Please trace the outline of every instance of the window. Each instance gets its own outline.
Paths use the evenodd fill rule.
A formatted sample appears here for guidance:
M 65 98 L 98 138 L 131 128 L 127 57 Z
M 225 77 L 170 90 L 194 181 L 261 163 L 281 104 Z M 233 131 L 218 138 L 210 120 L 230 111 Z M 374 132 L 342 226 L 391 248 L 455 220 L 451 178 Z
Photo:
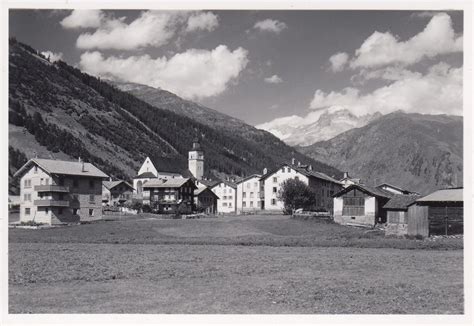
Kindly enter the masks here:
M 285 168 L 283 166 L 282 171 L 282 173 L 285 173 Z
M 94 216 L 94 209 L 89 209 L 89 216 Z
M 223 196 L 223 199 L 226 200 L 227 198 L 227 196 Z
M 273 193 L 277 193 L 277 187 L 273 187 Z
M 31 180 L 29 179 L 25 179 L 24 182 L 24 187 L 31 187 Z
M 231 200 L 232 200 L 232 196 L 228 196 L 228 199 Z
M 254 187 L 257 188 L 258 187 L 258 183 L 256 182 L 254 182 Z
M 94 188 L 94 181 L 95 180 L 91 179 L 89 181 L 89 188 L 92 188 L 90 189 Z
M 231 208 L 232 207 L 232 203 L 229 203 L 228 207 Z
M 254 193 L 252 192 L 250 192 L 250 198 L 253 198 L 254 197 Z
M 343 197 L 343 216 L 363 216 L 365 211 L 364 208 L 365 201 L 364 197 Z
M 91 202 L 95 202 L 95 195 L 91 194 L 89 196 L 89 201 Z
M 24 194 L 24 201 L 31 201 L 31 194 Z
M 43 185 L 44 179 L 42 178 L 40 178 L 40 185 Z
M 298 182 L 299 178 L 298 176 L 297 176 L 295 176 L 295 180 L 297 180 Z
M 271 202 L 272 205 L 276 205 L 276 199 L 272 199 Z
M 253 207 L 253 201 L 250 202 L 250 207 Z
M 74 178 L 73 181 L 73 187 L 78 187 L 79 183 L 77 178 Z
M 38 167 L 36 164 L 34 167 L 34 173 L 36 174 L 38 171 Z
M 246 192 L 243 192 L 243 198 L 246 198 Z
M 289 173 L 291 172 L 291 168 L 289 166 L 287 169 L 288 174 Z
M 25 215 L 30 215 L 31 209 L 29 208 L 25 208 Z
M 273 181 L 275 184 L 278 180 L 277 177 L 273 177 Z
M 63 211 L 63 208 L 58 208 L 58 215 L 62 215 Z
M 45 213 L 48 214 L 49 213 L 49 209 L 47 206 L 45 209 Z
M 246 207 L 246 203 L 245 200 L 242 204 L 243 207 Z
M 247 189 L 249 189 L 251 185 L 249 184 L 251 183 L 247 183 Z
M 227 191 L 227 189 L 224 189 L 223 193 L 224 191 L 224 195 Z
M 227 203 L 225 201 L 222 205 L 225 207 L 227 207 Z
M 73 208 L 73 215 L 78 215 L 79 211 L 79 209 L 77 208 Z

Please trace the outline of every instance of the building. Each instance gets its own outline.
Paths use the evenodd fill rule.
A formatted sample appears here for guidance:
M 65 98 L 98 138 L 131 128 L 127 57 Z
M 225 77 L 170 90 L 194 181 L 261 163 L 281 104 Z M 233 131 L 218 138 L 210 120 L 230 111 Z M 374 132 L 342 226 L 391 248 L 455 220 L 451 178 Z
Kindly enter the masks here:
M 198 180 L 202 180 L 203 179 L 204 171 L 204 154 L 201 148 L 200 144 L 196 138 L 193 142 L 192 149 L 189 151 L 188 156 L 188 168 L 194 178 Z
M 19 209 L 21 203 L 20 196 L 18 195 L 9 195 L 8 198 L 8 209 L 10 210 Z
M 217 212 L 220 214 L 236 213 L 236 202 L 237 204 L 236 191 L 237 187 L 236 184 L 230 181 L 226 180 L 227 181 L 221 181 L 215 184 L 210 189 L 216 194 L 219 199 L 217 201 Z
M 403 194 L 407 195 L 412 194 L 419 195 L 419 193 L 407 190 L 393 185 L 386 183 L 384 183 L 377 186 L 379 188 L 391 192 L 389 193 L 398 194 Z
M 343 188 L 347 188 L 349 186 L 353 184 L 359 184 L 361 183 L 361 179 L 357 178 L 354 178 L 350 177 L 348 172 L 344 172 L 344 176 L 343 177 L 340 181 L 343 187 Z
M 264 174 L 260 179 L 263 183 L 263 194 L 264 200 L 263 208 L 268 211 L 281 211 L 285 208 L 282 201 L 278 200 L 277 196 L 283 182 L 292 178 L 300 180 L 313 189 L 316 193 L 316 208 L 321 208 L 333 213 L 333 202 L 332 195 L 341 190 L 342 186 L 339 181 L 323 173 L 319 172 L 313 170 L 311 165 L 302 165 L 293 159 L 291 164 L 283 164 L 278 168 Z
M 196 211 L 205 213 L 206 214 L 213 215 L 217 214 L 217 210 L 219 197 L 212 191 L 209 187 L 202 184 L 197 184 L 197 188 L 194 192 L 194 202 Z
M 388 186 L 384 184 L 375 187 L 362 184 L 352 184 L 342 190 L 334 195 L 334 221 L 339 224 L 369 226 L 372 227 L 379 223 L 386 223 L 387 219 L 387 212 L 383 207 L 390 199 L 396 195 L 405 194 L 410 194 L 414 193 L 394 186 Z
M 238 214 L 249 212 L 255 212 L 263 209 L 264 203 L 263 195 L 262 197 L 260 192 L 263 192 L 263 184 L 260 180 L 262 175 L 254 174 L 243 179 L 236 183 L 236 209 Z
M 421 195 L 413 194 L 396 194 L 382 207 L 387 213 L 387 222 L 385 230 L 385 234 L 388 235 L 402 236 L 407 235 L 408 227 L 408 207 L 418 199 Z
M 20 194 L 21 198 L 20 211 L 20 222 L 34 221 L 38 223 L 53 224 L 72 223 L 102 219 L 102 181 L 108 177 L 106 174 L 93 165 L 80 160 L 76 162 L 34 158 L 30 160 L 15 173 L 15 177 L 20 177 Z
M 419 198 L 408 206 L 408 219 L 407 232 L 408 236 L 421 237 L 427 237 L 433 235 L 440 235 L 463 234 L 463 188 L 450 188 L 436 191 L 426 196 Z
M 111 180 L 107 181 L 102 181 L 102 201 L 103 205 L 110 206 L 122 206 L 124 203 L 131 202 L 134 188 L 127 182 L 122 180 L 118 180 L 114 181 Z
M 194 206 L 194 192 L 197 188 L 191 178 L 181 178 L 159 179 L 155 178 L 148 181 L 143 184 L 143 188 L 144 192 L 148 193 L 150 197 L 143 197 L 143 204 L 149 204 L 152 209 L 153 210 L 159 213 L 192 213 Z

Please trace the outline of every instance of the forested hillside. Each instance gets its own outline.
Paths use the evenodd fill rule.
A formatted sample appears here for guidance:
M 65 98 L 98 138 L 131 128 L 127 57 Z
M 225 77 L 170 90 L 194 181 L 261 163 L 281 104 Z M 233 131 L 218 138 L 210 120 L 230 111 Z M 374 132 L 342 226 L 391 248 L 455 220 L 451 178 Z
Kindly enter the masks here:
M 293 155 L 297 160 L 311 164 L 317 169 L 330 175 L 340 176 L 340 171 L 323 163 L 311 159 L 296 151 L 268 133 L 258 134 L 251 140 L 244 138 L 238 133 L 230 134 L 170 111 L 155 107 L 135 97 L 60 61 L 51 63 L 34 49 L 10 38 L 9 61 L 9 136 L 10 153 L 15 153 L 17 158 L 10 160 L 10 176 L 21 164 L 21 158 L 30 158 L 36 155 L 47 158 L 75 159 L 79 157 L 96 165 L 113 177 L 131 179 L 147 155 L 159 163 L 159 169 L 179 168 L 184 169 L 187 165 L 187 153 L 195 137 L 200 138 L 206 159 L 205 173 L 210 176 L 220 172 L 230 175 L 241 176 L 262 171 L 263 167 L 273 168 L 282 161 L 289 161 Z M 11 178 L 10 191 L 15 192 L 15 182 Z

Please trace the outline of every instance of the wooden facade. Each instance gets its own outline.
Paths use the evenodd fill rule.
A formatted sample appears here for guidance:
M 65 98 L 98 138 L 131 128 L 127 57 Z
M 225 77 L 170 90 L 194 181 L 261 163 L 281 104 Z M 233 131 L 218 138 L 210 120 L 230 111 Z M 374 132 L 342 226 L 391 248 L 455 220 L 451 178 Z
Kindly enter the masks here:
M 409 207 L 409 214 L 408 218 L 409 222 L 408 227 L 408 235 L 413 236 L 428 237 L 434 235 L 444 235 L 463 234 L 463 203 L 418 203 Z
M 183 180 L 173 179 L 168 180 L 152 180 L 144 184 L 143 189 L 149 193 L 149 203 L 153 211 L 163 214 L 172 214 L 181 213 L 188 214 L 193 212 L 194 208 L 194 191 L 196 187 L 192 179 L 187 179 Z M 153 181 L 157 181 L 154 184 Z

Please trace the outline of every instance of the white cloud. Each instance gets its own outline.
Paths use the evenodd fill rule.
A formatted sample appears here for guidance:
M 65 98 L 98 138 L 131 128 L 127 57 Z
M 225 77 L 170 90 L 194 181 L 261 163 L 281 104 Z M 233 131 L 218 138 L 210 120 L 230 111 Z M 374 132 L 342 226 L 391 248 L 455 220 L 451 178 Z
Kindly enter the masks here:
M 394 80 L 391 84 L 378 88 L 367 94 L 361 94 L 357 88 L 349 87 L 344 89 L 340 92 L 333 92 L 326 93 L 318 89 L 315 93 L 310 105 L 311 109 L 319 109 L 337 106 L 345 107 L 357 116 L 378 111 L 384 114 L 399 110 L 429 114 L 449 114 L 462 115 L 462 68 L 454 68 L 443 62 L 432 66 L 426 74 L 409 72 L 405 71 L 399 75 L 387 73 L 387 71 L 382 71 L 370 77 Z
M 77 47 L 83 49 L 106 49 L 131 50 L 147 46 L 159 47 L 167 43 L 174 35 L 176 31 L 178 23 L 183 21 L 188 14 L 187 12 L 165 11 L 145 11 L 136 19 L 128 24 L 124 22 L 125 17 L 117 19 L 106 19 L 98 29 L 93 33 L 84 33 L 79 36 L 76 43 Z
M 63 52 L 55 53 L 51 51 L 44 51 L 40 53 L 47 58 L 49 58 L 50 62 L 53 62 L 58 61 L 63 59 Z
M 281 83 L 284 81 L 277 75 L 273 75 L 270 77 L 268 77 L 263 80 L 267 83 L 276 84 Z
M 266 31 L 273 32 L 278 34 L 288 26 L 283 22 L 277 20 L 269 19 L 264 19 L 266 20 L 259 21 L 255 23 L 254 28 L 258 29 L 261 31 Z
M 78 9 L 72 11 L 70 15 L 64 18 L 60 23 L 63 27 L 68 29 L 89 28 L 98 28 L 101 24 L 101 23 L 104 18 L 104 16 L 101 10 L 76 10 Z
M 206 12 L 204 13 L 197 13 L 192 15 L 188 18 L 186 30 L 188 32 L 190 32 L 198 30 L 204 30 L 211 31 L 215 29 L 218 25 L 218 16 L 214 14 L 211 12 Z
M 342 71 L 346 64 L 347 64 L 349 57 L 348 53 L 343 52 L 339 52 L 339 53 L 332 55 L 329 59 L 331 66 L 331 70 L 334 72 Z
M 406 65 L 410 65 L 418 62 L 425 58 L 432 58 L 442 54 L 458 52 L 462 52 L 463 46 L 463 37 L 456 35 L 452 27 L 452 22 L 450 16 L 445 13 L 440 13 L 433 16 L 423 31 L 406 41 L 401 41 L 389 32 L 381 33 L 376 31 L 364 41 L 360 48 L 355 51 L 355 56 L 350 63 L 350 67 L 354 69 L 357 68 L 378 67 L 397 63 Z
M 224 45 L 220 45 L 213 50 L 206 50 L 190 49 L 182 53 L 176 54 L 170 58 L 160 57 L 153 59 L 149 55 L 133 56 L 127 58 L 113 57 L 104 58 L 100 52 L 87 52 L 81 55 L 80 64 L 81 68 L 87 72 L 99 76 L 113 78 L 126 81 L 139 83 L 168 90 L 188 99 L 200 99 L 215 96 L 226 90 L 231 82 L 235 80 L 248 63 L 247 50 L 241 48 L 231 51 Z

